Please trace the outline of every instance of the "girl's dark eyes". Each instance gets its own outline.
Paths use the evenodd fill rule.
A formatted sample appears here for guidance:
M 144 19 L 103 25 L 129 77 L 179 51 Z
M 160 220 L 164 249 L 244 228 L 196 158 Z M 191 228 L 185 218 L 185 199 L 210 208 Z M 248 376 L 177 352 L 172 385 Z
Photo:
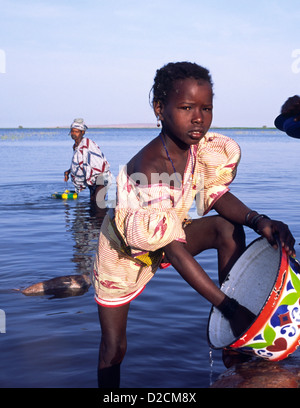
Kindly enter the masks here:
M 193 108 L 190 106 L 182 106 L 184 107 L 180 107 L 179 109 L 187 111 L 189 111 Z M 212 107 L 204 107 L 203 110 L 204 111 L 208 112 L 212 111 Z

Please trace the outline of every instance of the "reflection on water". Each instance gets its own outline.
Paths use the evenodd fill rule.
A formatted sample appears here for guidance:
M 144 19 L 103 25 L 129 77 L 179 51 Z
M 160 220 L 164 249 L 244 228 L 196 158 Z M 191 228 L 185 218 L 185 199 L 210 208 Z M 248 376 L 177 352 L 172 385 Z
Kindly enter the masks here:
M 106 213 L 106 209 L 100 209 L 95 203 L 83 202 L 78 200 L 75 207 L 71 207 L 66 203 L 65 208 L 66 230 L 71 232 L 74 242 L 74 249 L 72 261 L 75 265 L 77 273 L 86 274 L 91 270 L 93 262 L 93 258 L 96 250 L 99 233 L 103 219 Z
M 45 281 L 36 283 L 22 290 L 23 294 L 29 296 L 51 295 L 51 298 L 63 298 L 71 296 L 78 296 L 82 295 L 88 291 L 91 284 L 90 274 L 92 270 L 94 257 L 97 247 L 98 237 L 102 222 L 107 210 L 101 209 L 93 202 L 84 202 L 77 201 L 75 207 L 69 205 L 67 200 L 64 208 L 66 223 L 66 231 L 70 232 L 75 244 L 73 246 L 73 255 L 71 260 L 75 265 L 75 269 L 78 275 L 66 275 L 52 278 Z

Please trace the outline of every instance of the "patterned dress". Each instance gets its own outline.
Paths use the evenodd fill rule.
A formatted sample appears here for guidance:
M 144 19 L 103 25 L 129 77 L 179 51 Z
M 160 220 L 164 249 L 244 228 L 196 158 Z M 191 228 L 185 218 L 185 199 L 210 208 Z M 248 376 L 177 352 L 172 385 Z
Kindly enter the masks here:
M 74 151 L 70 168 L 71 172 L 71 179 L 75 187 L 77 193 L 88 187 L 92 187 L 96 185 L 106 185 L 110 181 L 111 175 L 109 168 L 109 165 L 104 155 L 96 143 L 89 139 L 84 137 Z
M 126 172 L 126 166 L 121 170 L 117 179 L 117 205 L 115 209 L 110 209 L 103 222 L 100 232 L 97 252 L 95 258 L 92 276 L 96 302 L 103 306 L 112 307 L 126 304 L 140 294 L 160 266 L 163 255 L 163 247 L 175 240 L 185 242 L 185 233 L 184 229 L 190 208 L 196 199 L 197 213 L 201 216 L 207 213 L 218 199 L 229 190 L 229 185 L 235 177 L 237 168 L 240 158 L 240 148 L 233 140 L 226 136 L 215 133 L 207 133 L 203 139 L 196 145 L 191 146 L 183 179 L 180 188 L 170 187 L 170 183 L 157 182 L 146 185 L 137 184 Z

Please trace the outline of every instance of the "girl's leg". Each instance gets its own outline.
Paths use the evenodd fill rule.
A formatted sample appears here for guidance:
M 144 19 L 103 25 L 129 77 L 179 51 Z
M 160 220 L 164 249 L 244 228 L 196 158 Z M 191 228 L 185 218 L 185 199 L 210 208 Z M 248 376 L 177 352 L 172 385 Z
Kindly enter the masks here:
M 113 308 L 107 308 L 98 305 L 98 310 L 101 329 L 101 340 L 99 353 L 98 376 L 98 384 L 100 388 L 118 388 L 120 383 L 120 365 L 125 355 L 127 346 L 126 331 L 128 311 L 129 311 L 129 304 Z
M 245 250 L 245 234 L 242 225 L 234 224 L 220 216 L 210 216 L 194 220 L 185 229 L 187 242 L 186 247 L 189 252 L 194 256 L 207 249 L 213 248 L 217 249 L 218 257 L 219 284 L 221 284 L 224 280 L 235 262 Z

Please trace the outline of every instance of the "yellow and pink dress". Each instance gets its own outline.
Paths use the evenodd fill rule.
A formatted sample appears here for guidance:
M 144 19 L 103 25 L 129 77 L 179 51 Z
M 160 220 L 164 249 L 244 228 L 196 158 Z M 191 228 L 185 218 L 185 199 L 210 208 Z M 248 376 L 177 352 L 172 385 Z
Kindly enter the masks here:
M 209 132 L 197 145 L 191 146 L 182 183 L 179 188 L 170 186 L 170 183 L 156 182 L 146 185 L 138 184 L 132 177 L 128 176 L 125 165 L 117 177 L 117 204 L 115 209 L 110 209 L 103 222 L 100 232 L 97 252 L 95 258 L 92 276 L 96 302 L 102 306 L 111 307 L 120 306 L 129 302 L 139 295 L 160 266 L 163 256 L 163 247 L 175 240 L 185 242 L 185 233 L 184 228 L 189 217 L 188 212 L 196 200 L 198 215 L 202 216 L 210 211 L 216 201 L 229 190 L 229 185 L 235 177 L 237 168 L 240 158 L 240 149 L 236 142 L 224 135 Z

